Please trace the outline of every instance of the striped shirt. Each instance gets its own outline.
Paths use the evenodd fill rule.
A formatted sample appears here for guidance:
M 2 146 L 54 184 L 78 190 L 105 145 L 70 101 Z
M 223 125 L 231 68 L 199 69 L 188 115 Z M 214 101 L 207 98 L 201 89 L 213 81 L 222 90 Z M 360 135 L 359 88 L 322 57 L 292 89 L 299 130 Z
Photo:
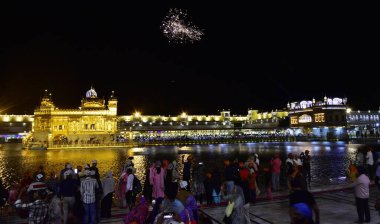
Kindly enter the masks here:
M 49 207 L 47 203 L 45 201 L 41 200 L 35 200 L 34 202 L 30 203 L 22 203 L 21 200 L 17 200 L 15 203 L 15 207 L 18 208 L 30 209 L 29 210 L 29 224 L 42 223 L 46 223 L 48 219 Z
M 95 195 L 96 191 L 94 190 L 99 187 L 97 182 L 96 179 L 90 178 L 92 177 L 87 177 L 87 178 L 82 181 L 81 180 L 81 185 L 80 190 L 82 198 L 83 203 L 88 204 L 96 203 L 95 202 Z

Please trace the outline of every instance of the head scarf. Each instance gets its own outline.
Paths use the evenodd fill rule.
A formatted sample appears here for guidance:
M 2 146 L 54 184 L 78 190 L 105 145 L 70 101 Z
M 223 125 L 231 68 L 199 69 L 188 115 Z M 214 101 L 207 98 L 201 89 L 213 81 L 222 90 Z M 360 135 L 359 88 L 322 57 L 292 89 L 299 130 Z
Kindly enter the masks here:
M 102 184 L 103 190 L 103 197 L 104 197 L 108 194 L 115 191 L 115 183 L 114 179 L 112 175 L 112 171 L 108 171 L 107 174 L 107 175 L 104 179 Z

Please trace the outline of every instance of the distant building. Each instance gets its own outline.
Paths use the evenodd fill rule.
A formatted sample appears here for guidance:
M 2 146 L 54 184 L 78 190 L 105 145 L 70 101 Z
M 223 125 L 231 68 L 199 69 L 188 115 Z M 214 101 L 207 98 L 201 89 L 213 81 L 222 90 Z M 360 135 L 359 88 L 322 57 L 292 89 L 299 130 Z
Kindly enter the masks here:
M 352 110 L 348 108 L 347 111 L 347 123 L 348 133 L 351 139 L 352 138 L 379 138 L 380 128 L 379 126 L 380 122 L 380 110 L 378 111 L 370 111 L 372 110 L 364 111 L 352 111 Z
M 21 142 L 23 137 L 32 129 L 33 119 L 33 115 L 10 115 L 4 114 L 6 115 L 0 115 L 0 143 L 3 142 Z
M 305 136 L 318 139 L 332 140 L 341 139 L 347 139 L 347 117 L 346 119 L 347 102 L 347 98 L 332 98 L 324 97 L 323 101 L 316 101 L 313 99 L 310 101 L 292 102 L 287 105 L 290 121 L 290 127 L 296 136 Z
M 81 100 L 81 106 L 77 109 L 60 109 L 55 106 L 51 96 L 46 90 L 39 107 L 34 112 L 34 122 L 32 132 L 28 140 L 35 142 L 43 143 L 51 146 L 55 144 L 96 144 L 114 142 L 117 129 L 117 100 L 113 92 L 110 97 L 106 106 L 105 100 L 98 97 L 95 90 L 92 86 L 91 89 L 86 92 L 86 97 Z
M 285 127 L 281 127 L 280 122 L 287 119 L 287 112 L 283 111 L 269 112 L 265 112 L 259 113 L 258 110 L 253 110 L 249 109 L 247 115 L 231 115 L 230 110 L 221 110 L 219 115 L 189 115 L 185 112 L 175 116 L 147 115 L 143 115 L 139 112 L 136 112 L 132 115 L 119 116 L 118 129 L 123 137 L 124 138 L 132 139 L 140 135 L 146 137 L 155 137 L 160 136 L 165 137 L 188 136 L 222 136 L 233 135 L 238 132 L 244 134 L 253 130 L 266 132 L 280 128 L 287 128 Z

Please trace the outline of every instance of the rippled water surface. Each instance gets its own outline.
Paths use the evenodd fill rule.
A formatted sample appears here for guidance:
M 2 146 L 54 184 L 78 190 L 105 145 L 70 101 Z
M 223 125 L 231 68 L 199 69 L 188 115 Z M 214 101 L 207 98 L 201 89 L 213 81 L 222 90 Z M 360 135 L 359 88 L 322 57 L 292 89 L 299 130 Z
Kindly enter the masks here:
M 164 146 L 137 148 L 122 148 L 118 149 L 114 148 L 94 149 L 65 149 L 41 151 L 23 150 L 21 144 L 4 144 L 0 149 L 0 176 L 7 187 L 13 182 L 19 180 L 24 172 L 28 171 L 32 172 L 36 171 L 39 165 L 44 165 L 46 174 L 54 170 L 57 174 L 64 167 L 65 162 L 70 162 L 74 167 L 88 163 L 90 164 L 93 159 L 98 160 L 98 167 L 102 178 L 108 170 L 112 170 L 116 178 L 120 175 L 121 168 L 127 158 L 130 156 L 134 157 L 133 161 L 137 170 L 137 174 L 144 182 L 147 169 L 150 163 L 156 160 L 176 160 L 179 166 L 178 171 L 182 171 L 181 155 L 186 154 L 186 155 L 193 154 L 197 161 L 201 161 L 205 164 L 206 170 L 210 170 L 215 166 L 222 168 L 223 160 L 237 158 L 242 161 L 247 159 L 248 156 L 256 153 L 259 155 L 261 167 L 267 165 L 275 152 L 280 152 L 283 163 L 286 159 L 286 155 L 291 152 L 298 154 L 306 150 L 311 151 L 312 161 L 312 173 L 313 181 L 323 182 L 330 180 L 337 181 L 342 180 L 349 164 L 349 159 L 354 159 L 358 150 L 365 149 L 365 145 L 356 144 L 312 142 L 292 143 L 253 143 L 231 144 L 179 146 Z M 380 147 L 377 144 L 372 147 L 377 151 Z

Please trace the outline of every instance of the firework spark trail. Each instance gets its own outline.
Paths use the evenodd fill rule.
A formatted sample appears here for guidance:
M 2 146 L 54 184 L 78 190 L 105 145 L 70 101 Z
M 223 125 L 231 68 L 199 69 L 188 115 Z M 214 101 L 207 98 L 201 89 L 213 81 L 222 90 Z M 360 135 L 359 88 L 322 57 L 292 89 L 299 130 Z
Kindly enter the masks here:
M 182 11 L 179 9 L 170 9 L 167 15 L 162 22 L 161 29 L 164 34 L 169 40 L 169 42 L 182 43 L 190 42 L 192 43 L 201 39 L 204 34 L 199 28 L 195 26 L 190 22 L 186 21 L 187 13 Z

